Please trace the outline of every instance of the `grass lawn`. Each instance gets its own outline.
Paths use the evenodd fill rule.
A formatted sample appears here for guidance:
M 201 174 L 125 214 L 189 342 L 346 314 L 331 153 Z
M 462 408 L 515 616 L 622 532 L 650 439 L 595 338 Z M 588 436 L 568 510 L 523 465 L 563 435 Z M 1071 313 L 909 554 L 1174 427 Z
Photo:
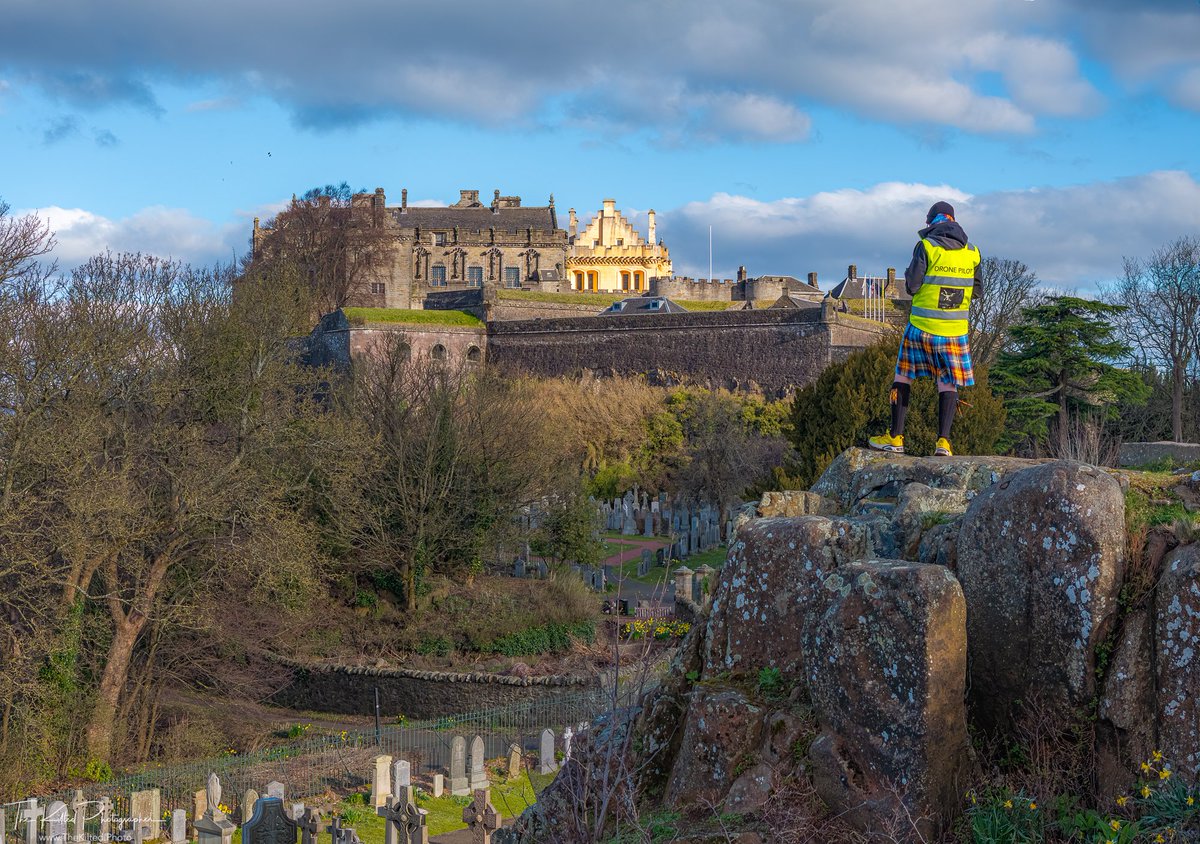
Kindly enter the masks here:
M 500 289 L 497 297 L 502 300 L 542 302 L 546 303 L 584 305 L 594 306 L 598 309 L 602 309 L 618 301 L 628 298 L 629 293 L 613 294 L 584 292 L 554 293 L 550 292 Z
M 670 568 L 652 566 L 648 574 L 643 577 L 638 575 L 639 557 L 621 565 L 621 577 L 650 585 L 657 585 L 672 577 Z
M 715 569 L 720 569 L 724 563 L 727 555 L 727 548 L 723 544 L 707 551 L 692 555 L 683 562 L 686 566 L 694 571 L 699 567 L 706 564 Z
M 444 325 L 482 328 L 485 324 L 472 314 L 457 310 L 429 310 L 378 308 L 345 308 L 344 312 L 351 325 L 362 325 L 370 322 L 427 325 Z
M 670 300 L 689 311 L 725 311 L 736 305 L 740 307 L 745 303 L 740 302 L 693 300 Z

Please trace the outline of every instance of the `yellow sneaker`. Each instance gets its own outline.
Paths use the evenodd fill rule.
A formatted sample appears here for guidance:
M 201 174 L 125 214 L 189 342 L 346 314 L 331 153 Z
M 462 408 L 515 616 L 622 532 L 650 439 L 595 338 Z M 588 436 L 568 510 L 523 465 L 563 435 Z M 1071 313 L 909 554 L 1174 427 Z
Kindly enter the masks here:
M 873 449 L 903 454 L 904 452 L 903 436 L 892 437 L 889 433 L 869 438 L 868 443 L 869 447 Z
M 947 457 L 954 456 L 948 439 L 944 438 L 939 438 L 937 441 L 935 451 L 935 456 L 943 456 Z

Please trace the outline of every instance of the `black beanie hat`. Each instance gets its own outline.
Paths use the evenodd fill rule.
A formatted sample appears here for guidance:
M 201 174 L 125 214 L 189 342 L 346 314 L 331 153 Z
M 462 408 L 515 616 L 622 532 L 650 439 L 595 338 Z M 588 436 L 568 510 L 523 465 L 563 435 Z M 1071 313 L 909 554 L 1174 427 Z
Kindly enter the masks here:
M 952 218 L 955 216 L 954 208 L 950 203 L 943 201 L 938 201 L 929 210 L 926 221 L 927 224 L 931 224 L 934 218 L 939 214 L 944 214 Z

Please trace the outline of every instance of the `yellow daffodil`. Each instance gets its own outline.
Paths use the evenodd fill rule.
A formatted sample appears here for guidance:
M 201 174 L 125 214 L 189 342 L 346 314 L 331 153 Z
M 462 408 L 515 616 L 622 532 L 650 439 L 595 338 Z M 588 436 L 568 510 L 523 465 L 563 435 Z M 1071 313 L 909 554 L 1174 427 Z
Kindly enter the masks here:
M 1160 761 L 1164 758 L 1162 752 L 1158 750 L 1154 750 L 1152 753 L 1152 757 L 1153 761 Z
M 1168 769 L 1164 769 L 1159 772 L 1159 776 L 1160 780 L 1164 780 L 1168 779 L 1171 775 L 1171 771 Z
M 1194 803 L 1194 799 L 1192 796 L 1188 796 L 1186 800 L 1186 804 L 1191 807 Z
M 1010 800 L 1006 800 L 1004 804 L 1004 808 L 1008 809 L 1012 809 L 1013 805 L 1011 798 Z
M 1110 824 L 1111 829 L 1115 831 L 1119 831 L 1121 827 L 1120 821 L 1116 820 L 1111 820 L 1109 826 Z
M 1116 804 L 1120 807 L 1125 806 L 1129 799 L 1126 795 L 1121 795 L 1116 798 Z
M 1029 806 L 1030 810 L 1036 811 L 1037 807 L 1037 806 L 1036 802 L 1031 802 Z
M 1143 798 L 1148 798 L 1151 792 L 1150 788 L 1147 786 L 1143 786 L 1140 792 Z
M 1149 772 L 1151 768 L 1150 764 L 1147 762 L 1142 762 L 1140 767 L 1141 767 L 1142 772 Z
M 1162 834 L 1158 834 L 1154 840 L 1156 844 L 1164 844 L 1165 840 L 1166 840 Z

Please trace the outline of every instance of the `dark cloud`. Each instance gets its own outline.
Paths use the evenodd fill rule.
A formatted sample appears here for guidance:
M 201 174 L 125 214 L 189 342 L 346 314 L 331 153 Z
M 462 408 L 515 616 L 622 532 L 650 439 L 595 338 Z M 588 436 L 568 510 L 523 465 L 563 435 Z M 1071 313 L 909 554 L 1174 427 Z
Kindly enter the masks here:
M 268 95 L 293 108 L 298 125 L 313 128 L 359 123 L 377 116 L 411 115 L 503 125 L 548 120 L 547 111 L 623 131 L 650 131 L 669 141 L 732 139 L 791 143 L 810 136 L 808 111 L 815 105 L 846 107 L 864 116 L 921 127 L 945 127 L 979 133 L 1021 134 L 1033 131 L 1040 117 L 1086 115 L 1102 107 L 1102 99 L 1081 73 L 1073 46 L 1082 7 L 992 0 L 947 5 L 937 0 L 860 0 L 851 15 L 835 0 L 743 0 L 737 4 L 713 0 L 576 4 L 531 0 L 504 4 L 471 0 L 453 4 L 382 4 L 369 0 L 324 4 L 264 0 L 249 5 L 231 0 L 178 4 L 133 0 L 99 9 L 89 0 L 63 0 L 49 8 L 27 3 L 7 12 L 0 38 L 0 66 L 26 72 L 59 98 L 82 104 L 125 103 L 157 113 L 152 81 L 215 79 L 248 96 Z
M 80 133 L 80 125 L 77 116 L 65 115 L 52 120 L 43 132 L 43 145 L 50 146 L 56 144 Z
M 96 129 L 93 134 L 94 140 L 97 146 L 104 148 L 110 148 L 119 145 L 119 140 L 115 134 L 109 130 L 105 129 Z

